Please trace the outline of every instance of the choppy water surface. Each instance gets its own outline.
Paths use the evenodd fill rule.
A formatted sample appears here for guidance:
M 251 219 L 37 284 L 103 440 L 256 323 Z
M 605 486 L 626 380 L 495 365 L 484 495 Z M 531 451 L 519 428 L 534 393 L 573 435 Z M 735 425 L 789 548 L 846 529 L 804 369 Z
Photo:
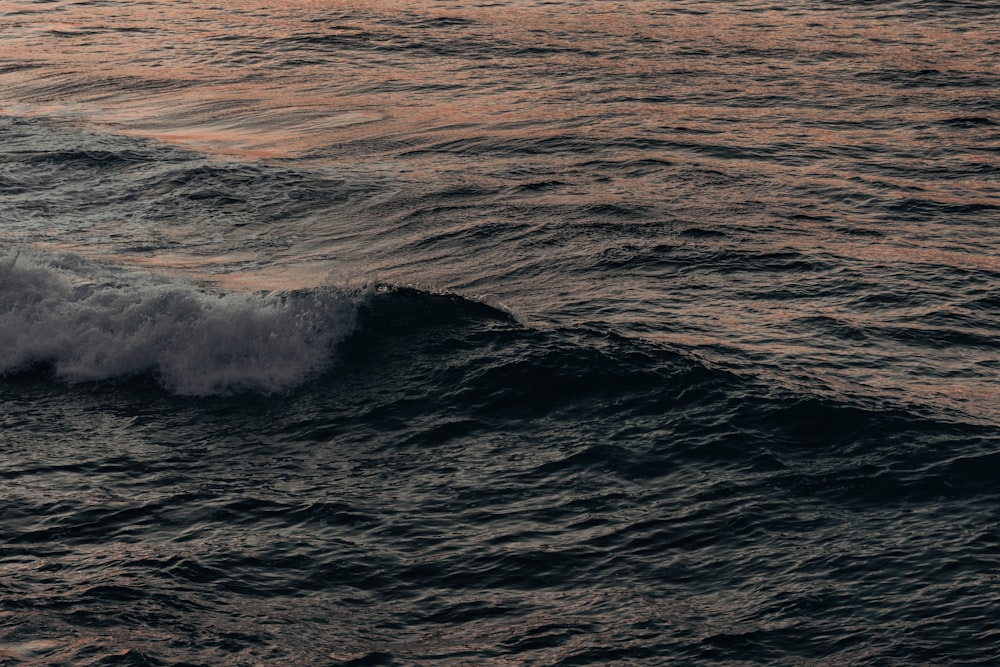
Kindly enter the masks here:
M 304 665 L 993 664 L 1000 651 L 1000 485 L 1000 9 L 988 2 L 481 2 L 52 2 L 0 2 L 0 664 Z

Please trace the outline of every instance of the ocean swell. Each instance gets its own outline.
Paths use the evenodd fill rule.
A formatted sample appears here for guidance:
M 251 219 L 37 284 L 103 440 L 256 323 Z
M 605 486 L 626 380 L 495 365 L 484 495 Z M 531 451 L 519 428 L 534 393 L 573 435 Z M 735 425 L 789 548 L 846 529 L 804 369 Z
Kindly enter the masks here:
M 74 255 L 49 255 L 23 248 L 0 259 L 0 374 L 13 374 L 40 364 L 49 365 L 58 377 L 69 382 L 93 381 L 151 373 L 166 390 L 183 395 L 228 394 L 245 391 L 272 393 L 287 391 L 328 368 L 333 361 L 336 344 L 355 329 L 356 298 L 328 287 L 285 293 L 213 293 L 191 283 L 162 276 L 112 269 Z

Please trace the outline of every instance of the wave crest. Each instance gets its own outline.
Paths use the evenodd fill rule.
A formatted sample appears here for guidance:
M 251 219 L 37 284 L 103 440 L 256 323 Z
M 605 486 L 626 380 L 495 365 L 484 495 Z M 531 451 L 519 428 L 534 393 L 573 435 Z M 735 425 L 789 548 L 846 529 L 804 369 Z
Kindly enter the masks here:
M 115 270 L 73 255 L 47 256 L 34 251 L 20 251 L 0 260 L 0 374 L 12 374 L 37 364 L 49 364 L 60 378 L 72 383 L 152 373 L 167 390 L 184 395 L 208 395 L 252 391 L 274 393 L 288 390 L 331 366 L 335 345 L 355 329 L 356 300 L 331 288 L 269 294 L 211 293 L 193 284 L 153 275 Z

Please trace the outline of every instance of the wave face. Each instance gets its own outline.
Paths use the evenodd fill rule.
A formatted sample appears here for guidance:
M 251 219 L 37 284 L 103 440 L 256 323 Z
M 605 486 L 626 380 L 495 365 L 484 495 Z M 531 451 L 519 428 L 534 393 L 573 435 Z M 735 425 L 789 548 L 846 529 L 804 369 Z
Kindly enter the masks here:
M 37 364 L 50 364 L 57 376 L 72 382 L 104 380 L 152 373 L 164 387 L 183 395 L 205 395 L 252 390 L 267 393 L 286 391 L 327 368 L 333 357 L 335 345 L 353 330 L 355 305 L 352 299 L 321 289 L 295 294 L 211 294 L 183 282 L 107 269 L 72 255 L 54 257 L 28 251 L 12 253 L 0 261 L 0 374 L 20 371 Z
M 995 665 L 1000 454 L 1000 113 L 995 1 L 908 1 L 498 0 L 480 4 L 431 0 L 216 0 L 212 3 L 55 0 L 3 2 L 0 73 L 0 665 L 841 665 Z

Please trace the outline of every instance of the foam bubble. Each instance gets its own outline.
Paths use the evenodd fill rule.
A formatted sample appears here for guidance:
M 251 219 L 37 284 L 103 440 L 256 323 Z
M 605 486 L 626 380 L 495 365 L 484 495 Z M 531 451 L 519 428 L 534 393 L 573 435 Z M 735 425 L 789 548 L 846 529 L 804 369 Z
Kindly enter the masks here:
M 9 374 L 39 363 L 50 363 L 58 377 L 74 382 L 153 373 L 167 390 L 186 395 L 224 394 L 248 390 L 269 393 L 285 391 L 330 367 L 335 345 L 354 330 L 357 301 L 328 287 L 287 293 L 212 293 L 185 281 L 101 266 L 74 255 L 46 255 L 34 250 L 20 250 L 0 259 L 0 373 Z

